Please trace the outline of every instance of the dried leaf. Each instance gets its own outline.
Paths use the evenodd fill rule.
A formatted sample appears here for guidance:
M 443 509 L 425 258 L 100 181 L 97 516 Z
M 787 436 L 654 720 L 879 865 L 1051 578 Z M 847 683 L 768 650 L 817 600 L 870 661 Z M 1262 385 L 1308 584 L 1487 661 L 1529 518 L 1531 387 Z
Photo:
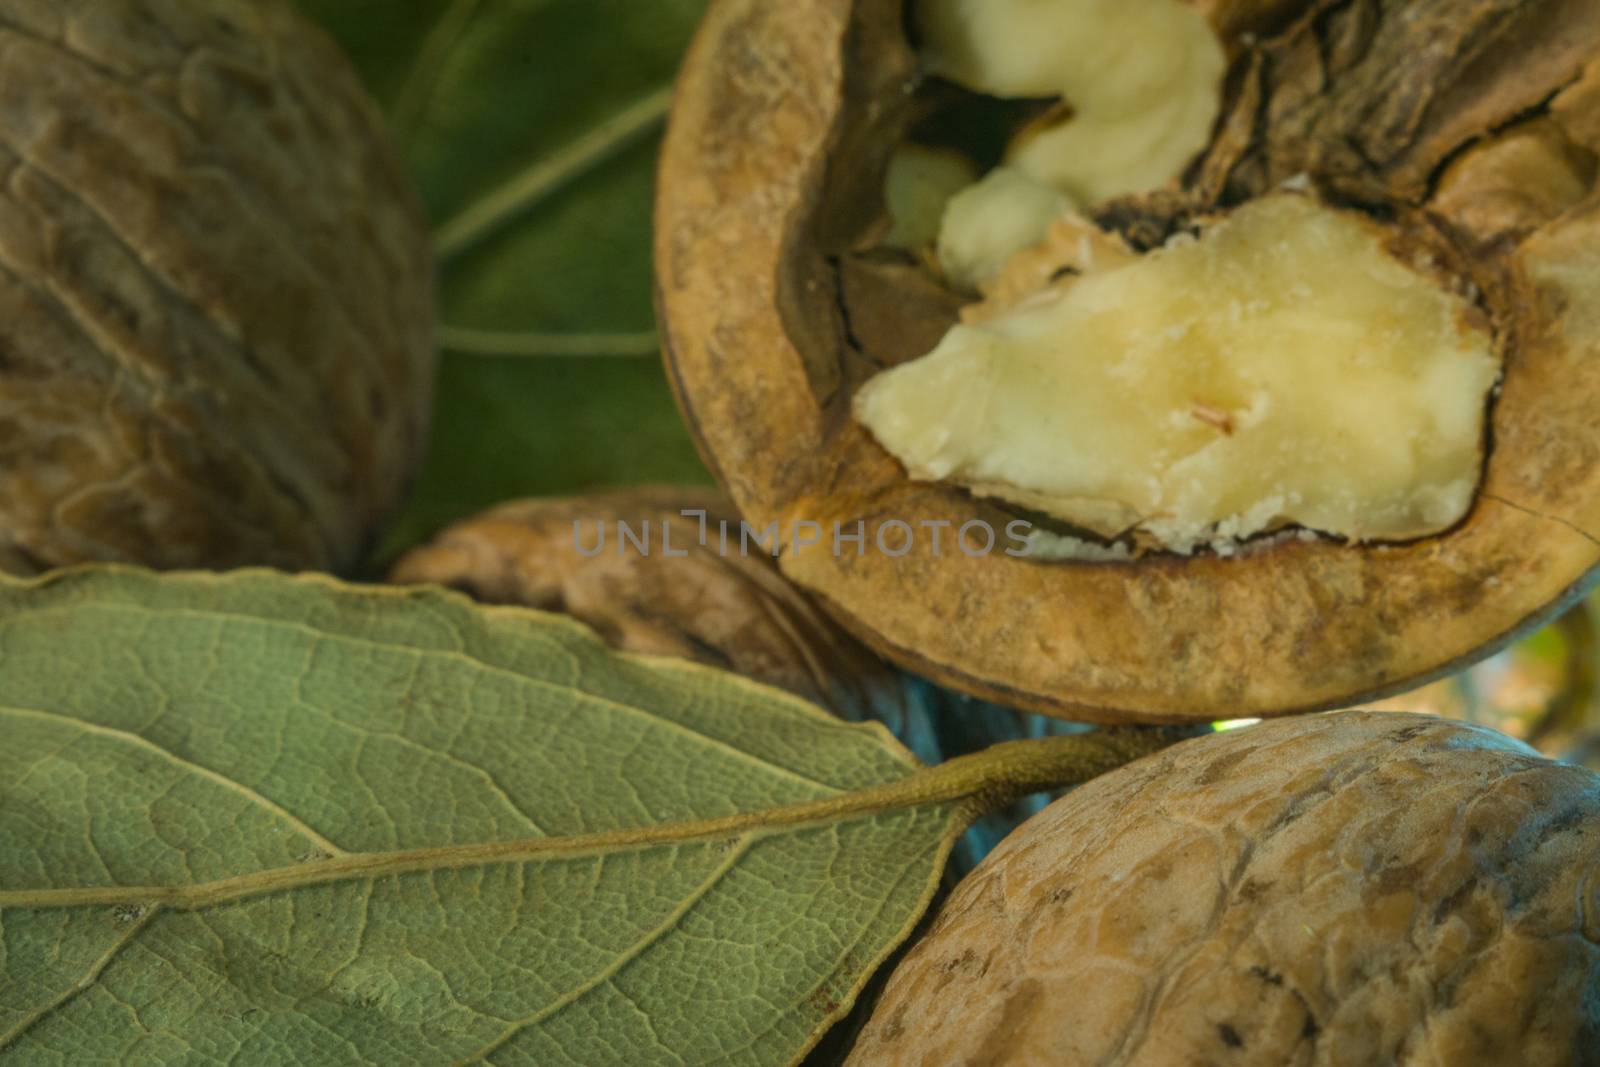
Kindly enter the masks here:
M 268 575 L 162 578 L 125 570 L 87 570 L 0 588 L 0 946 L 0 1058 L 8 1062 L 451 1063 L 786 1064 L 803 1052 L 919 917 L 973 805 L 1119 763 L 1146 742 L 1060 738 L 923 771 L 879 726 L 843 723 L 792 697 L 701 666 L 611 654 L 582 626 L 531 611 L 475 608 L 452 593 L 350 588 L 325 579 Z

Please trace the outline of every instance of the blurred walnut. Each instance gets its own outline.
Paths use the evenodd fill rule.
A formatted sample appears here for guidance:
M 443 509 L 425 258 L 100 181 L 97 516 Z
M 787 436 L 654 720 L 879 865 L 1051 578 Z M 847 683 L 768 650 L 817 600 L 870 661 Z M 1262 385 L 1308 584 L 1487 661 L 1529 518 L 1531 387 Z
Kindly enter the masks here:
M 335 45 L 283 0 L 0 0 L 0 568 L 23 572 L 88 560 L 120 560 L 162 567 L 225 567 L 244 564 L 343 569 L 357 561 L 409 482 L 425 433 L 433 370 L 431 251 L 425 219 L 373 105 Z
M 1082 786 L 1013 833 L 958 889 L 893 977 L 850 1061 L 854 1065 L 1295 1064 L 1592 1064 L 1600 1061 L 1600 776 L 1551 762 L 1494 731 L 1414 715 L 1350 713 L 1292 719 L 1186 742 Z
M 742 553 L 738 516 L 718 493 L 696 488 L 648 487 L 563 499 L 535 499 L 500 506 L 443 532 L 435 541 L 404 556 L 393 569 L 391 581 L 409 584 L 432 583 L 453 587 L 487 603 L 514 604 L 567 613 L 595 629 L 611 646 L 630 652 L 683 658 L 726 669 L 790 691 L 854 720 L 901 700 L 899 675 L 824 617 L 807 597 L 782 577 L 770 557 L 751 539 Z M 726 551 L 720 547 L 723 523 L 728 531 Z M 636 540 L 624 541 L 621 523 Z M 703 520 L 684 511 L 704 511 Z

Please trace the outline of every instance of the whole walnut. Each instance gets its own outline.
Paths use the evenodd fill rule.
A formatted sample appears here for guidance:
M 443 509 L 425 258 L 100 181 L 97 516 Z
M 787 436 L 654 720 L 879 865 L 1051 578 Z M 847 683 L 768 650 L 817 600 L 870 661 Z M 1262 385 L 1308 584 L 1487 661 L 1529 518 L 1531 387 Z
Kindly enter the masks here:
M 1018 829 L 963 882 L 892 978 L 849 1062 L 852 1066 L 1173 1065 L 1600 1064 L 1600 776 L 1544 759 L 1514 740 L 1485 729 L 1410 714 L 1353 712 L 1290 719 L 1182 743 L 1082 786 Z
M 431 245 L 422 208 L 386 135 L 381 115 L 334 44 L 284 0 L 0 0 L 0 569 L 24 573 L 82 561 L 119 560 L 166 568 L 262 565 L 342 570 L 356 563 L 404 492 L 421 452 L 431 401 L 434 356 Z
M 569 614 L 597 631 L 613 647 L 629 652 L 689 659 L 775 685 L 853 719 L 885 714 L 895 726 L 903 699 L 899 674 L 837 627 L 780 574 L 768 552 L 754 543 L 754 531 L 742 544 L 739 518 L 725 499 L 711 490 L 664 486 L 617 490 L 570 498 L 541 498 L 505 504 L 457 525 L 398 561 L 389 578 L 398 584 L 441 584 L 492 604 L 513 604 Z

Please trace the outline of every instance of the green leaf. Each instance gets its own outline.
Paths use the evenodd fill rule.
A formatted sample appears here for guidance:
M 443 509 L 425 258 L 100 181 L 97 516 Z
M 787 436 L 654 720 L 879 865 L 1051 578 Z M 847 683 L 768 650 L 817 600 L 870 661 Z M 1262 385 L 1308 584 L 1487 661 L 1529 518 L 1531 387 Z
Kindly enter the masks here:
M 514 496 L 565 492 L 607 484 L 708 481 L 676 411 L 665 377 L 654 354 L 649 218 L 656 150 L 671 80 L 705 3 L 699 0 L 300 0 L 350 53 L 387 111 L 440 234 L 443 361 L 433 449 L 414 501 L 391 543 L 404 546 L 448 522 Z M 466 354 L 465 350 L 500 352 L 510 358 Z
M 272 575 L 160 578 L 128 570 L 84 570 L 0 591 L 0 1063 L 458 1064 L 783 1064 L 798 1058 L 926 908 L 953 839 L 978 809 L 1110 764 L 1104 739 L 1020 742 L 925 771 L 876 724 L 846 724 L 779 692 L 692 664 L 616 656 L 578 624 L 529 611 L 479 608 L 440 590 L 366 589 Z

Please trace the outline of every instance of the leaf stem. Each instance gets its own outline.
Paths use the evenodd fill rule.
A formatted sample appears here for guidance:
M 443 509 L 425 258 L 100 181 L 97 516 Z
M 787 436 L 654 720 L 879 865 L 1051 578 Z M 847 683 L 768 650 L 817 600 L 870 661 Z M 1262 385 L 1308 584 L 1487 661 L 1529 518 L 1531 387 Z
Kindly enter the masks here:
M 656 355 L 659 351 L 659 336 L 654 330 L 635 333 L 555 333 L 481 330 L 443 325 L 436 334 L 440 348 L 462 354 L 492 358 L 601 357 L 639 357 Z
M 546 858 L 568 859 L 724 838 L 741 845 L 775 833 L 921 807 L 954 806 L 957 819 L 966 823 L 1033 793 L 1079 783 L 1160 749 L 1187 734 L 1174 730 L 1129 728 L 1085 734 L 1008 742 L 910 774 L 901 780 L 820 800 L 712 819 L 669 823 L 587 835 L 535 838 L 387 852 L 355 853 L 184 886 L 118 886 L 0 891 L 0 908 L 36 909 L 125 905 L 196 911 L 277 892 L 325 884 L 443 870 L 534 861 Z
M 439 76 L 454 48 L 481 5 L 481 0 L 454 0 L 428 34 L 395 99 L 393 125 L 400 143 L 409 145 L 433 97 Z
M 542 200 L 663 124 L 670 107 L 673 87 L 666 85 L 654 90 L 554 154 L 539 161 L 502 186 L 494 190 L 439 227 L 435 242 L 439 259 L 445 260 L 460 254 L 512 218 L 537 205 Z

